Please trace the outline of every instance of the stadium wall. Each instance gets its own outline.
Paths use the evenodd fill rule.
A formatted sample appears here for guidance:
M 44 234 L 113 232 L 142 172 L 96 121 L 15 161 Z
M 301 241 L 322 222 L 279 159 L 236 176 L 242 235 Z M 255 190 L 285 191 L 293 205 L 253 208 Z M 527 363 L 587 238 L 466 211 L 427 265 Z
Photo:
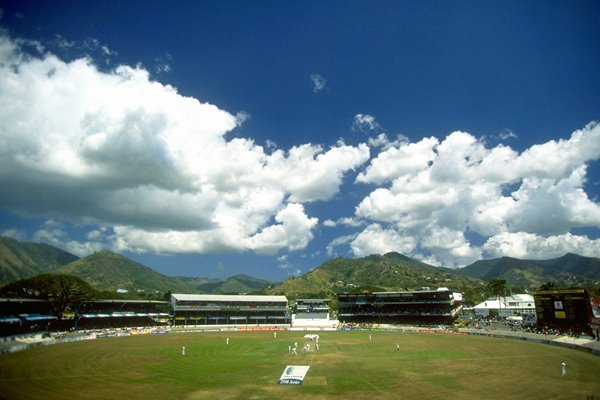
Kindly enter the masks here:
M 172 332 L 184 333 L 195 332 L 217 332 L 269 331 L 285 330 L 296 331 L 331 331 L 353 329 L 351 330 L 402 332 L 440 334 L 456 334 L 474 336 L 484 336 L 505 339 L 519 340 L 556 346 L 588 352 L 600 357 L 600 342 L 561 336 L 557 338 L 550 338 L 540 334 L 532 334 L 526 335 L 515 333 L 507 333 L 464 329 L 459 330 L 389 325 L 391 326 L 380 326 L 376 328 L 366 328 L 354 327 L 310 329 L 298 327 L 294 328 L 273 327 L 263 326 L 253 327 L 215 326 L 193 329 L 180 327 L 180 328 L 167 330 L 163 329 L 152 329 L 144 333 L 162 334 Z M 41 334 L 31 339 L 30 343 L 22 343 L 0 347 L 0 355 L 42 346 L 46 346 L 56 344 L 77 342 L 85 340 L 94 340 L 103 337 L 109 338 L 116 335 L 101 336 L 96 333 L 91 333 L 87 335 L 65 336 L 53 338 L 43 338 Z

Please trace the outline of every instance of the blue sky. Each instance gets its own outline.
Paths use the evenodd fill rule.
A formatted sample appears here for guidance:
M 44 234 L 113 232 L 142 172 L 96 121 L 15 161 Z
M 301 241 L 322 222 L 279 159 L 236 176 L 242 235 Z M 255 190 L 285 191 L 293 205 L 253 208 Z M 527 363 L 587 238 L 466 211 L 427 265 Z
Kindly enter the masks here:
M 270 1 L 112 2 L 44 2 L 0 1 L 0 187 L 0 234 L 26 241 L 43 241 L 82 256 L 105 248 L 120 253 L 166 274 L 221 278 L 241 273 L 275 281 L 307 272 L 333 256 L 353 257 L 396 251 L 438 266 L 461 267 L 480 259 L 506 255 L 521 258 L 553 258 L 568 252 L 600 257 L 600 55 L 600 4 L 596 1 L 314 1 L 292 2 Z

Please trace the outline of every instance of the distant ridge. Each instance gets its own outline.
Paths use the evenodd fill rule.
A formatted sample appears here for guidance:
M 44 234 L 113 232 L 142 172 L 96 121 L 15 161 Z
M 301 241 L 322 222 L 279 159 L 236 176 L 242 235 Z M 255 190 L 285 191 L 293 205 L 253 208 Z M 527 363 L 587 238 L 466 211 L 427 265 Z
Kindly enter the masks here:
M 79 257 L 67 252 L 47 244 L 41 243 L 20 242 L 14 239 L 7 237 L 0 237 L 0 286 L 17 280 L 26 279 L 42 273 L 45 273 L 57 267 L 77 260 Z
M 562 286 L 584 286 L 597 284 L 600 280 L 600 258 L 581 256 L 570 252 L 561 257 L 545 260 L 525 260 L 507 257 L 478 261 L 456 271 L 458 275 L 474 277 L 487 281 L 495 278 L 506 280 L 508 286 L 526 289 L 535 289 L 548 282 L 555 282 Z
M 433 289 L 440 287 L 448 287 L 454 290 L 470 291 L 483 285 L 480 280 L 455 274 L 454 270 L 436 267 L 410 258 L 394 252 L 383 255 L 373 255 L 357 259 L 339 258 L 331 259 L 312 271 L 300 277 L 289 279 L 269 289 L 269 293 L 295 295 L 317 294 L 324 296 L 333 293 L 361 290 L 413 290 L 429 287 Z
M 125 289 L 133 293 L 217 293 L 221 294 L 244 293 L 284 294 L 292 298 L 300 296 L 327 296 L 344 291 L 379 290 L 400 290 L 444 287 L 464 292 L 466 296 L 481 297 L 486 283 L 495 278 L 506 280 L 508 287 L 531 291 L 538 289 L 542 284 L 553 282 L 558 287 L 598 287 L 600 280 L 600 258 L 586 257 L 569 253 L 561 257 L 545 260 L 524 260 L 508 257 L 478 261 L 462 269 L 452 269 L 433 266 L 395 252 L 352 259 L 346 258 L 330 259 L 302 276 L 290 278 L 282 282 L 274 283 L 241 274 L 222 280 L 194 277 L 167 276 L 124 256 L 108 251 L 101 251 L 80 259 L 74 255 L 47 244 L 21 242 L 5 237 L 0 237 L 0 286 L 19 280 L 50 272 L 71 275 L 81 278 L 99 290 L 110 290 Z
M 170 277 L 159 273 L 147 267 L 124 256 L 108 251 L 101 251 L 56 268 L 50 272 L 75 276 L 84 280 L 98 290 L 116 291 L 121 289 L 133 292 L 157 292 L 161 293 L 169 291 L 186 292 L 193 292 L 195 288 L 182 280 L 175 277 Z
M 19 280 L 26 279 L 45 273 L 65 274 L 81 278 L 98 290 L 114 291 L 121 289 L 140 294 L 173 292 L 188 293 L 246 293 L 261 292 L 273 283 L 241 274 L 222 280 L 194 277 L 168 276 L 157 272 L 150 268 L 121 255 L 108 251 L 101 251 L 81 258 L 47 244 L 22 242 L 6 237 L 0 237 L 0 287 Z
M 204 292 L 216 294 L 252 293 L 262 291 L 273 284 L 268 281 L 254 278 L 244 274 L 240 274 L 231 277 L 225 280 L 206 283 L 196 287 Z

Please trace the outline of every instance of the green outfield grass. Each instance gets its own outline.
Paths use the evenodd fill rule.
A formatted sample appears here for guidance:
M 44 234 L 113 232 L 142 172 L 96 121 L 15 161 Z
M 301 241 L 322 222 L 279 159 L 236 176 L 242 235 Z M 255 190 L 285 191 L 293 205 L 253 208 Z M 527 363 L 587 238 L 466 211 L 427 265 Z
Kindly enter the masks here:
M 600 399 L 600 358 L 582 351 L 515 340 L 423 333 L 370 332 L 356 331 L 320 332 L 319 350 L 294 356 L 288 353 L 288 344 L 298 342 L 300 348 L 304 344 L 303 333 L 280 331 L 275 339 L 272 332 L 178 333 L 111 338 L 42 347 L 0 356 L 0 399 L 332 399 L 592 399 Z M 309 365 L 310 369 L 302 385 L 278 385 L 278 380 L 287 365 Z M 560 361 L 569 364 L 567 377 L 560 377 Z M 186 355 L 181 355 L 182 346 L 186 346 Z M 398 342 L 401 351 L 395 351 Z

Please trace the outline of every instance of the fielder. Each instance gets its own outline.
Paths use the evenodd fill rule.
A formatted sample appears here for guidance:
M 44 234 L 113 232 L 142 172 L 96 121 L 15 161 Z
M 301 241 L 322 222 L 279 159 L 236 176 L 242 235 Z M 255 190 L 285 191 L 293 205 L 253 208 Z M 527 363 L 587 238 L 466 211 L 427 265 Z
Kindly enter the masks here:
M 566 363 L 563 360 L 561 363 L 561 376 L 566 376 L 567 372 L 567 367 L 568 367 Z

